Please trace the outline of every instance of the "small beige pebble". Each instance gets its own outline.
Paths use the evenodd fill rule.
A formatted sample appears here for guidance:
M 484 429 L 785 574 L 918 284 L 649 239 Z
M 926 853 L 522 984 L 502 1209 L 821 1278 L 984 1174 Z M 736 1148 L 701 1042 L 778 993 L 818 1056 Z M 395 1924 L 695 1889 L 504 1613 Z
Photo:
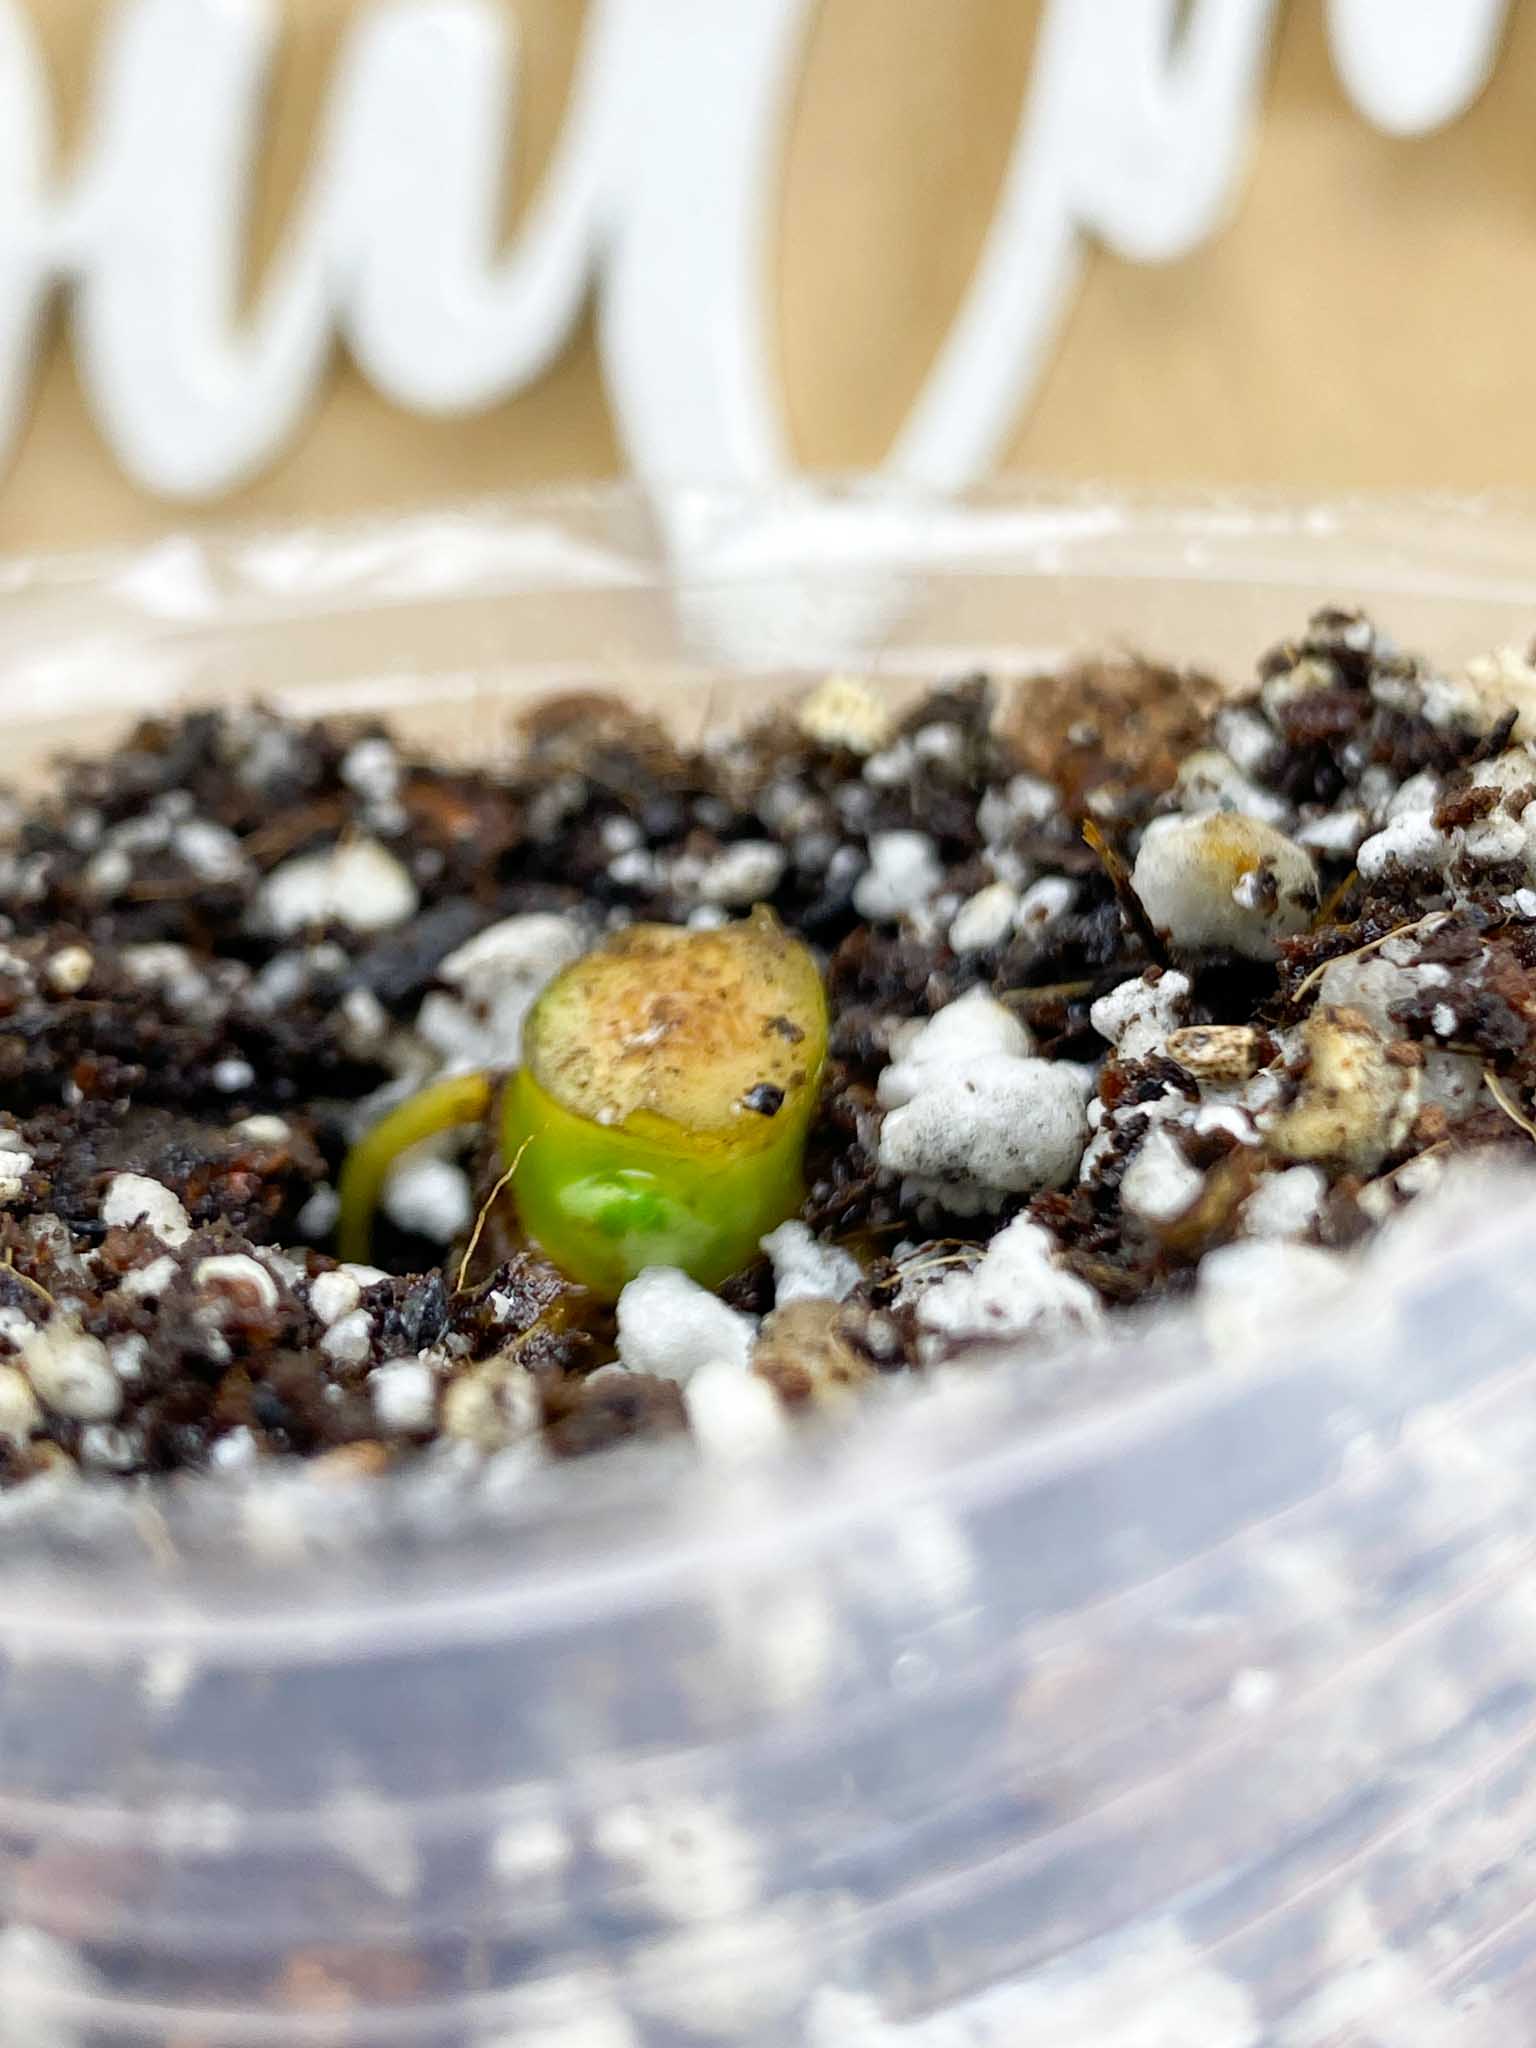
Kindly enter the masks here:
M 850 1345 L 840 1330 L 841 1304 L 827 1299 L 801 1298 L 775 1310 L 765 1319 L 752 1354 L 752 1373 L 772 1387 L 786 1405 L 823 1407 L 845 1403 L 875 1375 L 869 1359 Z
M 372 1440 L 361 1440 L 329 1451 L 314 1459 L 309 1467 L 312 1478 L 322 1484 L 349 1485 L 378 1477 L 388 1470 L 392 1456 L 385 1444 Z
M 0 1437 L 14 1444 L 24 1444 L 42 1420 L 42 1410 L 31 1384 L 21 1371 L 11 1365 L 0 1365 Z
M 47 984 L 55 993 L 67 996 L 77 994 L 89 981 L 95 965 L 94 958 L 90 951 L 82 945 L 72 945 L 61 949 L 49 958 L 44 971 Z
M 1263 1035 L 1254 1027 L 1242 1025 L 1187 1026 L 1170 1033 L 1166 1042 L 1166 1054 L 1199 1081 L 1220 1085 L 1246 1081 L 1262 1064 Z
M 233 1135 L 253 1144 L 275 1146 L 285 1144 L 292 1136 L 291 1126 L 282 1118 L 271 1114 L 256 1114 L 242 1119 L 233 1126 Z
M 822 746 L 842 748 L 863 758 L 885 747 L 895 729 L 893 711 L 880 693 L 865 679 L 850 675 L 831 675 L 807 695 L 797 707 L 796 724 L 803 736 Z
M 459 1376 L 447 1389 L 440 1408 L 444 1434 L 472 1443 L 485 1452 L 494 1451 L 536 1434 L 542 1421 L 542 1405 L 534 1376 L 524 1367 L 502 1359 L 492 1359 Z
M 30 1446 L 29 1455 L 40 1468 L 35 1477 L 56 1480 L 77 1479 L 81 1476 L 77 1462 L 63 1447 L 47 1439 L 41 1439 Z
M 1371 1175 L 1406 1138 L 1420 1104 L 1421 1072 L 1417 1066 L 1399 1064 L 1389 1056 L 1389 1048 L 1362 1012 L 1351 1008 L 1323 1006 L 1313 1012 L 1303 1029 L 1304 1064 L 1295 1101 L 1260 1120 L 1269 1149 L 1285 1158 L 1330 1165 L 1361 1174 Z

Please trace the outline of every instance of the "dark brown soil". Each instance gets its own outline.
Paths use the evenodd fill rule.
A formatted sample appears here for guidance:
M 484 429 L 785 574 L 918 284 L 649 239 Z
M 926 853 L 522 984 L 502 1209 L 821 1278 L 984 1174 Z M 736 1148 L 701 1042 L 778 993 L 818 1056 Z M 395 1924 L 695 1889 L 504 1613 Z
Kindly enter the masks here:
M 1225 1097 L 1163 1050 L 1118 1058 L 1089 1020 L 1097 997 L 1163 967 L 1189 978 L 1188 1023 L 1250 1026 L 1276 1101 L 1293 1101 L 1308 1079 L 1296 1029 L 1318 1002 L 1318 969 L 1413 926 L 1387 1049 L 1401 1070 L 1447 1049 L 1482 1064 L 1517 1107 L 1536 1086 L 1536 903 L 1522 854 L 1482 859 L 1475 834 L 1524 815 L 1536 781 L 1479 784 L 1480 766 L 1521 750 L 1502 704 L 1446 715 L 1425 697 L 1428 667 L 1387 647 L 1353 614 L 1325 613 L 1258 665 L 1244 774 L 1300 834 L 1361 809 L 1375 833 L 1410 776 L 1435 778 L 1429 817 L 1448 847 L 1440 867 L 1389 864 L 1364 882 L 1342 837 L 1318 846 L 1320 917 L 1272 963 L 1190 950 L 1151 930 L 1125 892 L 1143 825 L 1177 804 L 1180 764 L 1230 731 L 1213 681 L 1123 657 L 1000 695 L 980 677 L 937 691 L 869 756 L 806 737 L 790 712 L 730 745 L 684 751 L 610 695 L 584 695 L 541 706 L 516 767 L 477 774 L 399 760 L 383 727 L 294 726 L 264 712 L 148 721 L 112 759 L 71 764 L 42 798 L 8 806 L 0 863 L 0 1138 L 24 1164 L 0 1207 L 0 1365 L 38 1381 L 37 1415 L 0 1435 L 0 1480 L 15 1483 L 73 1462 L 117 1478 L 356 1450 L 337 1476 L 375 1471 L 448 1435 L 492 1452 L 518 1445 L 565 1457 L 689 1424 L 684 1391 L 672 1379 L 614 1369 L 615 1317 L 524 1245 L 503 1201 L 460 1282 L 466 1231 L 385 1221 L 375 1252 L 384 1277 L 333 1277 L 331 1188 L 369 1098 L 424 1071 L 423 1003 L 460 1001 L 441 971 L 464 942 L 509 918 L 555 912 L 595 935 L 616 921 L 741 914 L 748 902 L 719 894 L 722 856 L 743 845 L 776 877 L 761 895 L 824 956 L 833 1017 L 828 1081 L 810 1150 L 804 1220 L 820 1241 L 855 1254 L 864 1277 L 798 1365 L 785 1348 L 805 1316 L 764 1330 L 763 1376 L 795 1410 L 869 1377 L 943 1362 L 922 1336 L 922 1278 L 972 1266 L 999 1229 L 1026 1211 L 1049 1234 L 1055 1259 L 1109 1310 L 1190 1289 L 1207 1252 L 1244 1234 L 1244 1203 L 1282 1166 L 1259 1128 L 1197 1114 Z M 980 987 L 1029 1025 L 1040 1057 L 1095 1064 L 1099 1134 L 1080 1180 L 956 1214 L 879 1166 L 880 1083 L 897 1031 Z M 1327 1186 L 1302 1241 L 1340 1248 L 1369 1233 L 1401 1198 L 1393 1178 L 1416 1154 L 1530 1141 L 1492 1094 L 1447 1109 L 1429 1102 L 1370 1174 L 1319 1158 Z M 280 930 L 272 915 L 297 862 L 363 845 L 413 906 L 385 919 L 365 888 Z M 1155 1124 L 1171 1129 L 1200 1194 L 1163 1223 L 1127 1218 L 1121 1184 Z M 876 842 L 886 833 L 922 834 L 943 880 L 902 910 L 866 916 L 856 900 Z M 109 1365 L 118 1393 L 54 1403 L 35 1339 L 52 1328 Z M 185 1211 L 185 1231 L 104 1216 L 125 1173 L 156 1181 Z M 1000 881 L 1025 907 L 987 942 L 956 950 L 957 912 Z M 775 1310 L 775 1280 L 766 1259 L 722 1290 L 731 1305 L 761 1318 Z M 428 1393 L 415 1426 L 374 1375 L 414 1360 Z M 478 1208 L 500 1172 L 485 1138 L 454 1154 Z M 1069 900 L 1030 918 L 1028 892 L 1050 882 Z

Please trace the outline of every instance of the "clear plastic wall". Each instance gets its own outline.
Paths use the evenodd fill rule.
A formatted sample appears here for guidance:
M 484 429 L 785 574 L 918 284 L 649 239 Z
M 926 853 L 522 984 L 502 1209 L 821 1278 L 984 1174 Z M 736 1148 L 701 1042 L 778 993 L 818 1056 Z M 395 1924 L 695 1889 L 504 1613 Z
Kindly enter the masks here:
M 1131 1323 L 1118 1344 L 1047 1361 L 999 1361 L 884 1397 L 783 1460 L 722 1470 L 664 1446 L 569 1468 L 424 1469 L 372 1487 L 328 1488 L 306 1471 L 0 1498 L 0 2041 L 7 2048 L 384 2048 L 1255 2048 L 1261 2044 L 1514 2044 L 1536 2037 L 1536 1258 L 1525 1182 L 1474 1178 L 1398 1225 L 1327 1312 Z M 1450 660 L 1528 634 L 1536 617 L 1536 519 L 1517 507 L 1133 501 L 1017 490 L 956 507 L 849 488 L 767 505 L 606 495 L 460 510 L 347 531 L 170 544 L 134 558 L 12 568 L 2 597 L 12 771 L 24 776 L 58 743 L 99 746 L 135 707 L 255 693 L 296 708 L 385 709 L 433 744 L 485 751 L 529 692 L 604 681 L 646 694 L 692 730 L 740 716 L 794 673 L 853 663 L 903 684 L 985 664 L 1010 674 L 1088 647 L 1124 642 L 1237 673 L 1319 601 L 1365 601 L 1399 636 Z

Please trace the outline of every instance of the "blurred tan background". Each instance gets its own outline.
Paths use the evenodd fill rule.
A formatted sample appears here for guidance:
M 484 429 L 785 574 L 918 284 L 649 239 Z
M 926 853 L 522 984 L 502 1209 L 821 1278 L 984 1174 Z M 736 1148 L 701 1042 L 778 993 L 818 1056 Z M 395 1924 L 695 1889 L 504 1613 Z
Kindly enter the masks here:
M 1138 268 L 1095 249 L 1051 368 L 1013 439 L 1009 464 L 1067 477 L 1482 487 L 1536 482 L 1536 121 L 1536 0 L 1516 0 L 1493 83 L 1465 117 L 1425 139 L 1396 141 L 1371 128 L 1347 103 L 1329 62 L 1319 0 L 1283 0 L 1261 132 L 1240 207 L 1224 232 L 1195 256 L 1165 268 Z M 797 452 L 807 467 L 856 469 L 881 457 L 957 305 L 985 229 L 1029 77 L 1038 11 L 1034 0 L 820 0 L 784 166 L 776 252 L 780 360 Z M 384 403 L 340 360 L 302 440 L 252 486 L 206 510 L 164 505 L 140 493 L 116 469 L 87 417 L 57 323 L 19 455 L 0 485 L 0 547 L 91 545 L 209 521 L 306 517 L 614 471 L 620 466 L 589 321 L 572 349 L 540 383 L 488 416 L 447 423 L 410 416 Z M 339 41 L 360 0 L 286 0 L 288 32 L 270 108 L 252 256 L 253 287 L 299 181 Z M 508 212 L 511 228 L 557 132 L 583 15 L 581 0 L 503 0 L 522 28 L 525 70 Z M 81 126 L 93 53 L 109 0 L 25 0 L 48 56 L 66 161 Z

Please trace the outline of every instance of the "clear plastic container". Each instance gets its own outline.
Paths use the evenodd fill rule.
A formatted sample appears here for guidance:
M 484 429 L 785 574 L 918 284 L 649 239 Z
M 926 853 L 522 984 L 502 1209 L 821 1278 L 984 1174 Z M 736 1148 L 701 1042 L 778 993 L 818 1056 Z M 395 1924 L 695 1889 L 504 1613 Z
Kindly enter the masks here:
M 0 2042 L 7 2048 L 383 2048 L 705 2048 L 1257 2048 L 1257 2043 L 1516 2044 L 1536 2039 L 1536 1273 L 1526 1184 L 1501 1178 L 1415 1212 L 1326 1316 L 1138 1323 L 1114 1347 L 901 1389 L 782 1461 L 721 1469 L 660 1448 L 569 1469 L 413 1474 L 377 1487 L 329 1488 L 304 1472 L 0 1502 Z M 753 503 L 695 497 L 656 507 L 626 492 L 478 507 L 342 531 L 171 544 L 132 558 L 12 566 L 2 579 L 13 773 L 56 744 L 110 745 L 113 723 L 152 704 L 259 693 L 292 708 L 385 708 L 432 744 L 485 753 L 528 692 L 575 683 L 625 683 L 697 730 L 741 716 L 793 672 L 855 662 L 906 686 L 961 667 L 1021 671 L 1071 650 L 1122 642 L 1238 674 L 1320 600 L 1357 600 L 1446 661 L 1529 634 L 1536 617 L 1536 513 L 1519 505 L 1237 503 L 1004 490 L 955 506 L 852 487 Z

